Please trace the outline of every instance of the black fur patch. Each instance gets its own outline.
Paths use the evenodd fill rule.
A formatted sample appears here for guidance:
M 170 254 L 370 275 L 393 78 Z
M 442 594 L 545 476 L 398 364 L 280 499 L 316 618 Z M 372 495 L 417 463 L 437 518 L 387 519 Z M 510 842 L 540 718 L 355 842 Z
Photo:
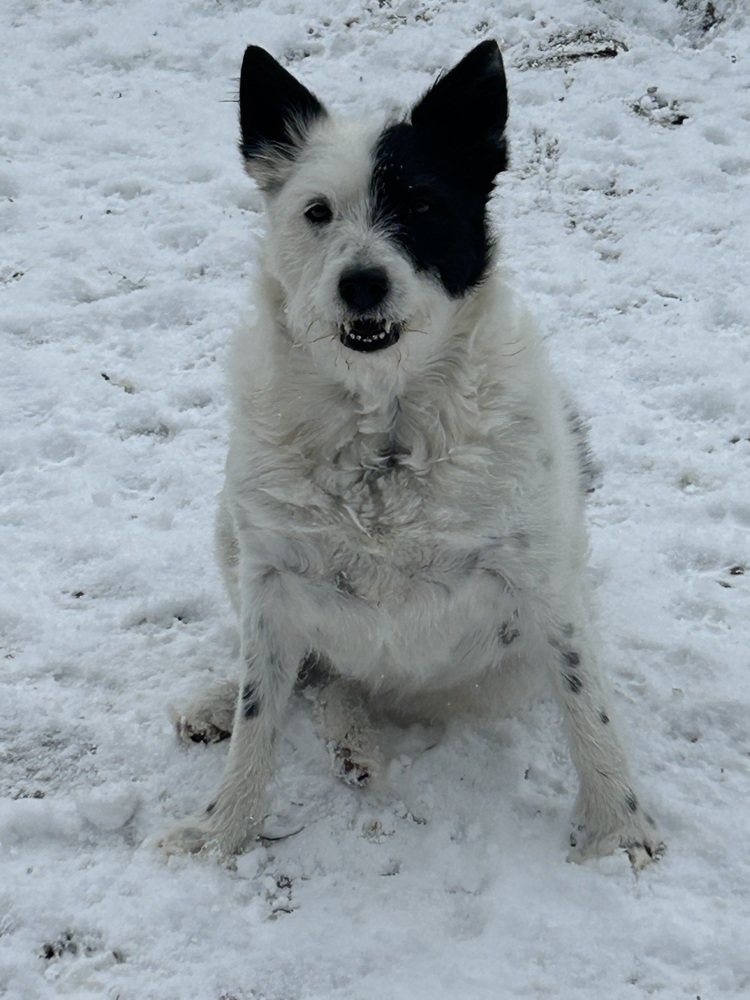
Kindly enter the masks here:
M 571 691 L 575 694 L 579 694 L 583 687 L 583 681 L 577 673 L 570 671 L 565 671 L 564 677 Z
M 410 119 L 385 128 L 376 146 L 372 186 L 375 222 L 386 226 L 419 271 L 436 275 L 450 295 L 457 298 L 481 282 L 491 262 L 493 247 L 486 220 L 486 206 L 496 174 L 507 168 L 507 149 L 504 132 L 507 115 L 507 95 L 501 55 L 494 41 L 480 44 L 428 91 L 412 110 Z
M 492 252 L 492 243 L 487 230 L 485 206 L 490 191 L 459 180 L 455 165 L 444 159 L 428 137 L 420 136 L 410 124 L 401 123 L 385 130 L 378 145 L 372 183 L 376 222 L 385 223 L 394 238 L 406 252 L 418 270 L 436 275 L 451 296 L 458 297 L 481 281 L 490 263 Z
M 343 593 L 348 595 L 355 596 L 356 591 L 344 570 L 342 570 L 337 573 L 334 581 L 336 589 L 339 593 Z
M 250 684 L 246 684 L 242 692 L 243 715 L 245 719 L 250 719 L 254 718 L 259 714 L 260 704 L 255 688 Z
M 498 636 L 501 642 L 505 646 L 509 646 L 519 637 L 520 631 L 515 621 L 511 620 L 503 623 L 498 630 Z
M 563 651 L 561 654 L 565 665 L 563 671 L 563 676 L 571 691 L 576 694 L 580 693 L 583 687 L 583 682 L 579 674 L 575 669 L 580 663 L 580 657 L 578 653 L 574 651 Z

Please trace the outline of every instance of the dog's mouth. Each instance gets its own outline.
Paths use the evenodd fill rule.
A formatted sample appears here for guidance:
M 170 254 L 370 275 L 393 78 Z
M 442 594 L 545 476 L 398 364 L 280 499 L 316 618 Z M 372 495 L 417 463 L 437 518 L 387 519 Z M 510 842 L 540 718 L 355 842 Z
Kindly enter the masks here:
M 350 349 L 365 352 L 371 352 L 381 350 L 389 347 L 398 342 L 402 329 L 400 324 L 388 321 L 365 318 L 359 318 L 351 321 L 344 321 L 340 327 L 339 334 L 341 343 Z

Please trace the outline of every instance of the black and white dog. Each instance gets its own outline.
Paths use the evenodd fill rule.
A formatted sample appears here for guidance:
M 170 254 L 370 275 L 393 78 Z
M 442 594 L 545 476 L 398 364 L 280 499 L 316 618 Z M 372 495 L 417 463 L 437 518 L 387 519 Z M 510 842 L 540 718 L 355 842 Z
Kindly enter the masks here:
M 586 460 L 580 425 L 552 376 L 528 314 L 493 271 L 493 243 L 485 212 L 496 175 L 506 168 L 506 84 L 499 46 L 486 40 L 434 84 L 403 119 L 384 122 L 340 121 L 262 48 L 247 48 L 240 84 L 241 149 L 247 169 L 266 196 L 268 225 L 259 270 L 255 318 L 238 335 L 232 365 L 233 425 L 218 527 L 220 559 L 240 623 L 242 672 L 240 685 L 226 682 L 196 699 L 177 719 L 181 734 L 209 740 L 231 730 L 228 762 L 219 790 L 207 809 L 182 821 L 162 842 L 166 850 L 236 852 L 261 829 L 263 792 L 273 769 L 273 744 L 301 666 L 314 659 L 332 678 L 325 693 L 329 734 L 351 779 L 364 779 L 376 764 L 376 744 L 366 711 L 373 700 L 455 704 L 463 687 L 488 700 L 510 669 L 539 670 L 559 696 L 580 781 L 570 858 L 577 860 L 624 849 L 637 868 L 661 853 L 660 837 L 636 793 L 600 669 L 582 581 L 587 549 L 584 515 Z

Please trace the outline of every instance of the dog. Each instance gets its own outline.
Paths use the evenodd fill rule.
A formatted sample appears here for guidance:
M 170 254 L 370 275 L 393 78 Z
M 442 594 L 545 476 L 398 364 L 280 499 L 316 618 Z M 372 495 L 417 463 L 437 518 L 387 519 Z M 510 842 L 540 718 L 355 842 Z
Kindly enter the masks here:
M 239 92 L 241 149 L 247 171 L 266 197 L 267 223 L 255 296 L 255 318 L 238 332 L 231 365 L 232 430 L 216 533 L 220 562 L 239 622 L 242 678 L 201 695 L 175 718 L 181 735 L 210 741 L 232 732 L 225 772 L 216 795 L 204 810 L 181 821 L 161 842 L 167 851 L 236 853 L 261 832 L 263 793 L 273 770 L 273 743 L 302 665 L 315 664 L 331 680 L 325 694 L 330 739 L 350 780 L 366 781 L 377 753 L 368 716 L 372 704 L 454 704 L 466 688 L 488 700 L 514 668 L 536 673 L 559 698 L 580 783 L 568 859 L 579 860 L 624 850 L 637 869 L 663 852 L 658 829 L 637 794 L 599 663 L 583 578 L 587 551 L 584 504 L 591 468 L 583 426 L 552 374 L 529 315 L 500 278 L 486 210 L 497 175 L 507 167 L 507 91 L 502 56 L 495 41 L 483 41 L 433 84 L 404 117 L 381 121 L 341 121 L 265 50 L 251 45 L 244 54 Z

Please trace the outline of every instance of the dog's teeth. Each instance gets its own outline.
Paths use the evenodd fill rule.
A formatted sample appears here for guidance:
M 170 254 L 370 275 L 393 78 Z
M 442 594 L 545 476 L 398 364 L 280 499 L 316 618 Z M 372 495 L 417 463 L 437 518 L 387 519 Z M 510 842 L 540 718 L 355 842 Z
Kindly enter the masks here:
M 390 334 L 392 325 L 392 321 L 388 321 L 385 325 L 385 334 L 389 334 Z M 381 338 L 385 335 L 381 334 Z
M 345 334 L 349 334 L 351 330 L 351 323 L 347 320 L 346 319 L 343 323 L 343 327 Z

